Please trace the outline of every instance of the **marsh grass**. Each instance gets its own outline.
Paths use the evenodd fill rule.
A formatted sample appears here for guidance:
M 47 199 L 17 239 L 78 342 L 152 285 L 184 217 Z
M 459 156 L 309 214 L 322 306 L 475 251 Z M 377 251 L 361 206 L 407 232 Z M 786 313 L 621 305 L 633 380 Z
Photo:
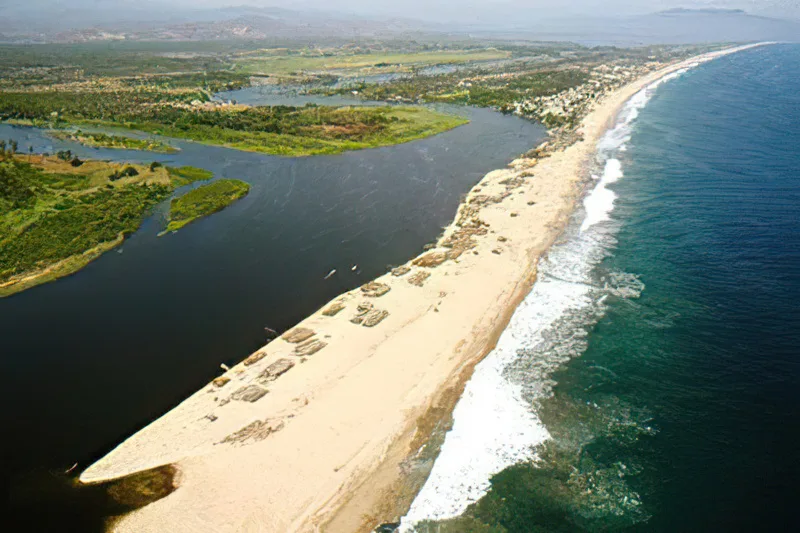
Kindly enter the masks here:
M 117 135 L 111 135 L 103 133 L 71 132 L 56 131 L 51 133 L 52 136 L 59 139 L 74 141 L 86 146 L 97 148 L 104 148 L 147 151 L 161 153 L 175 153 L 180 150 L 164 142 L 152 139 L 139 139 Z
M 169 222 L 165 232 L 174 232 L 194 221 L 205 216 L 218 212 L 237 200 L 247 195 L 250 187 L 247 183 L 238 180 L 228 179 L 221 179 L 197 188 L 171 201 L 169 215 Z
M 181 167 L 166 167 L 167 171 L 170 176 L 172 183 L 177 187 L 183 186 L 198 181 L 207 181 L 213 177 L 213 173 L 205 169 L 191 166 L 183 166 Z
M 0 298 L 76 272 L 107 251 L 121 244 L 126 236 L 135 232 L 153 207 L 168 197 L 175 188 L 198 179 L 210 179 L 212 173 L 192 167 L 183 167 L 171 171 L 161 166 L 130 165 L 87 160 L 79 168 L 55 157 L 31 156 L 6 156 L 0 160 Z M 135 170 L 128 175 L 110 180 L 128 168 Z
M 324 106 L 308 106 L 300 108 L 286 108 L 279 110 L 268 108 L 250 108 L 244 111 L 210 112 L 173 119 L 163 119 L 156 122 L 129 123 L 131 129 L 213 145 L 220 145 L 241 150 L 286 156 L 330 155 L 356 150 L 401 144 L 447 131 L 468 122 L 464 117 L 441 113 L 422 107 L 353 107 L 335 108 Z
M 198 92 L 166 93 L 157 91 L 92 93 L 88 92 L 43 91 L 35 93 L 4 92 L 0 101 L 0 120 L 49 125 L 57 129 L 66 126 L 112 128 L 143 132 L 227 147 L 276 155 L 297 156 L 341 153 L 347 151 L 398 144 L 437 134 L 467 123 L 467 119 L 419 107 L 378 107 L 370 106 L 338 107 L 309 105 L 302 107 L 281 106 L 259 107 L 206 105 L 202 103 L 208 97 Z M 130 144 L 136 140 L 116 141 L 125 137 L 107 135 L 102 142 Z

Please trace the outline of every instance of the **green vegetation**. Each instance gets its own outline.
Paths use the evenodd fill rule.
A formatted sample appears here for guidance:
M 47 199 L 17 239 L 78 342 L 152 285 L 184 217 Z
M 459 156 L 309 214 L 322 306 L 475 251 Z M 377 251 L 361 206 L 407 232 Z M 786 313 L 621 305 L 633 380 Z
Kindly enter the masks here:
M 440 102 L 507 109 L 516 102 L 529 98 L 552 95 L 578 86 L 586 82 L 589 77 L 587 71 L 580 69 L 561 69 L 525 73 L 509 77 L 489 76 L 477 79 L 465 78 L 463 74 L 448 74 L 402 79 L 391 83 L 367 85 L 363 84 L 356 87 L 362 98 L 374 100 L 385 100 L 398 97 L 413 101 Z
M 56 128 L 68 125 L 133 130 L 271 154 L 291 156 L 340 153 L 349 150 L 397 144 L 442 132 L 466 122 L 461 118 L 437 114 L 432 110 L 348 107 L 251 107 L 213 101 L 213 92 L 250 85 L 250 75 L 266 76 L 274 87 L 288 87 L 302 93 L 349 94 L 354 91 L 362 98 L 406 103 L 441 102 L 493 108 L 538 120 L 552 129 L 575 126 L 597 95 L 659 65 L 706 50 L 702 47 L 589 48 L 570 44 L 444 41 L 440 42 L 370 40 L 362 42 L 327 44 L 290 43 L 290 48 L 265 48 L 268 42 L 164 43 L 153 42 L 14 46 L 0 45 L 0 120 Z M 110 136 L 84 139 L 91 144 L 132 147 L 137 143 Z M 376 74 L 382 82 L 363 84 L 364 77 Z M 379 77 L 390 73 L 406 75 L 400 78 Z
M 27 288 L 74 272 L 109 249 L 121 243 L 125 236 L 135 231 L 149 210 L 169 195 L 173 188 L 165 170 L 150 171 L 147 167 L 127 166 L 137 174 L 118 170 L 120 166 L 101 162 L 84 162 L 78 167 L 57 158 L 36 157 L 36 164 L 5 154 L 0 165 L 0 296 L 6 296 Z M 111 175 L 125 173 L 121 176 L 112 183 Z
M 261 51 L 246 55 L 236 63 L 237 71 L 249 74 L 270 75 L 295 75 L 303 73 L 314 73 L 335 70 L 352 70 L 369 68 L 378 69 L 382 72 L 408 71 L 413 68 L 445 64 L 458 64 L 470 62 L 504 59 L 510 56 L 509 52 L 493 49 L 420 51 L 403 53 L 382 52 L 370 53 L 333 53 L 329 51 L 319 51 L 300 53 L 294 53 L 285 49 Z
M 494 43 L 495 49 L 510 55 L 507 61 L 494 61 L 491 65 L 474 62 L 462 65 L 455 69 L 412 70 L 414 75 L 366 83 L 363 76 L 341 77 L 334 87 L 318 83 L 309 90 L 319 94 L 349 94 L 354 91 L 362 99 L 413 103 L 438 102 L 494 108 L 505 113 L 514 113 L 539 121 L 551 129 L 568 130 L 576 126 L 598 95 L 629 82 L 633 79 L 666 63 L 708 51 L 708 46 L 656 46 L 620 49 L 613 47 L 600 47 L 590 48 L 569 44 L 559 45 Z
M 247 195 L 250 187 L 247 183 L 238 180 L 226 179 L 221 179 L 195 189 L 178 198 L 173 199 L 170 204 L 169 221 L 166 231 L 174 232 L 197 219 L 214 213 L 223 209 L 237 200 Z
M 185 100 L 194 101 L 203 95 L 194 92 L 166 93 L 155 91 L 82 92 L 43 91 L 39 92 L 5 92 L 0 99 L 0 119 L 22 121 L 42 125 L 86 124 L 94 126 L 119 127 L 205 143 L 270 154 L 291 156 L 340 153 L 344 151 L 397 144 L 433 135 L 466 123 L 466 119 L 419 108 L 306 106 L 302 107 L 275 106 L 270 107 L 218 106 L 189 105 Z
M 55 83 L 67 83 L 89 78 L 112 77 L 121 79 L 134 85 L 140 85 L 161 76 L 172 86 L 206 87 L 213 92 L 247 85 L 249 78 L 245 75 L 230 72 L 231 63 L 228 55 L 242 48 L 244 43 L 198 42 L 121 42 L 95 42 L 75 44 L 44 44 L 14 45 L 0 44 L 0 86 L 49 86 Z
M 160 121 L 137 123 L 132 126 L 137 129 L 171 137 L 184 138 L 203 143 L 276 155 L 293 156 L 332 154 L 353 150 L 391 145 L 407 142 L 443 132 L 466 123 L 467 119 L 435 112 L 424 108 L 370 107 L 349 107 L 339 108 L 320 106 L 293 107 L 276 106 L 219 111 L 180 113 L 172 119 L 167 116 L 158 117 Z
M 325 48 L 311 47 L 288 49 L 248 49 L 246 45 L 227 43 L 141 43 L 78 44 L 61 47 L 46 45 L 0 46 L 0 120 L 56 129 L 72 126 L 91 128 L 121 128 L 278 155 L 334 154 L 349 150 L 389 145 L 437 134 L 466 122 L 463 118 L 441 115 L 426 109 L 403 110 L 353 107 L 248 107 L 211 101 L 215 92 L 249 85 L 251 72 L 279 80 L 297 79 L 288 73 L 300 73 L 313 83 L 336 81 L 331 71 L 367 72 L 375 69 L 379 72 L 408 71 L 436 64 L 464 64 L 509 58 L 513 52 L 484 47 L 464 49 L 406 43 L 390 50 L 379 44 Z M 168 144 L 104 133 L 57 134 L 92 146 L 163 151 L 170 151 Z
M 90 147 L 149 151 L 161 153 L 174 153 L 179 150 L 166 143 L 152 139 L 139 139 L 102 133 L 71 132 L 55 131 L 50 135 L 63 140 L 71 140 Z
M 122 243 L 126 236 L 136 231 L 153 206 L 166 199 L 175 188 L 197 180 L 211 179 L 212 173 L 193 167 L 166 168 L 158 163 L 147 165 L 125 165 L 96 161 L 80 161 L 67 151 L 52 157 L 33 155 L 13 155 L 14 143 L 10 143 L 12 150 L 6 150 L 6 142 L 0 142 L 0 256 L 0 298 L 75 272 L 107 251 Z
M 31 121 L 35 124 L 40 125 L 51 123 L 56 127 L 70 123 L 97 122 L 126 127 L 127 122 L 138 120 L 157 114 L 162 107 L 170 106 L 174 113 L 192 112 L 188 109 L 174 106 L 188 105 L 195 100 L 206 101 L 208 96 L 200 91 L 171 92 L 154 90 L 109 90 L 95 92 L 74 90 L 51 90 L 32 92 L 3 92 L 0 101 L 0 120 L 14 119 Z
M 205 169 L 191 166 L 184 166 L 180 167 L 166 167 L 174 185 L 178 187 L 197 181 L 207 181 L 213 177 L 213 173 Z

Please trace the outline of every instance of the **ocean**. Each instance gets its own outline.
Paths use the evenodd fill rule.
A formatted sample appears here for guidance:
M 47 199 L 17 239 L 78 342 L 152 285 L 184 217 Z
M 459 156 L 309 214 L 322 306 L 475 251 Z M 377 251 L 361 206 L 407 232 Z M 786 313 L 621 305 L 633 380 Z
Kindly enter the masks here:
M 633 97 L 599 145 L 592 184 L 563 236 L 543 261 L 538 280 L 493 351 L 477 368 L 454 412 L 453 423 L 427 481 L 400 528 L 405 531 L 507 533 L 595 531 L 686 532 L 799 530 L 800 516 L 795 510 L 800 472 L 800 146 L 800 45 L 781 44 L 745 51 L 679 72 Z

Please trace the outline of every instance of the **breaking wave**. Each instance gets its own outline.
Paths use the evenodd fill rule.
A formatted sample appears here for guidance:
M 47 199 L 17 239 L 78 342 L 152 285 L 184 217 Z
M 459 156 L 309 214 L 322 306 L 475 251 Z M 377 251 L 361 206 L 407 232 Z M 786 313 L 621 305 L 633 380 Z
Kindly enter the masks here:
M 595 184 L 584 198 L 583 207 L 575 213 L 563 237 L 540 263 L 538 279 L 531 292 L 516 311 L 494 350 L 478 365 L 453 413 L 453 426 L 447 435 L 428 478 L 401 524 L 400 531 L 410 531 L 421 521 L 450 519 L 462 515 L 468 506 L 488 493 L 492 476 L 515 464 L 536 461 L 537 447 L 549 439 L 550 434 L 537 415 L 536 405 L 552 394 L 552 373 L 565 362 L 584 353 L 590 328 L 603 316 L 607 297 L 637 298 L 645 287 L 635 275 L 615 272 L 600 274 L 597 267 L 615 246 L 618 225 L 610 218 L 617 195 L 607 187 L 623 177 L 623 165 L 619 158 L 625 150 L 636 118 L 661 84 L 685 73 L 685 68 L 662 78 L 631 97 L 620 113 L 615 124 L 597 144 Z

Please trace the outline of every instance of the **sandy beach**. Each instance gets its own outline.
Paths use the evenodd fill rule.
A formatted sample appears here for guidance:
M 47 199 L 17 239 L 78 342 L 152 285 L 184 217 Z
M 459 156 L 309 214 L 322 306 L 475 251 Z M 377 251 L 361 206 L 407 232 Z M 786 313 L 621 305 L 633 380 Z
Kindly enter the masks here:
M 527 295 L 536 279 L 537 262 L 561 233 L 585 189 L 594 161 L 597 143 L 628 99 L 651 83 L 678 70 L 748 47 L 739 47 L 700 56 L 665 67 L 601 98 L 579 126 L 582 140 L 539 159 L 524 157 L 486 175 L 467 195 L 454 220 L 431 250 L 364 286 L 337 297 L 281 337 L 275 339 L 130 438 L 80 475 L 86 484 L 112 479 L 157 466 L 174 463 L 178 470 L 177 489 L 167 497 L 123 517 L 112 528 L 121 532 L 245 532 L 368 531 L 381 521 L 395 519 L 409 507 L 416 485 L 407 483 L 403 461 L 423 446 L 435 425 L 446 422 L 472 369 L 493 347 L 520 301 Z

